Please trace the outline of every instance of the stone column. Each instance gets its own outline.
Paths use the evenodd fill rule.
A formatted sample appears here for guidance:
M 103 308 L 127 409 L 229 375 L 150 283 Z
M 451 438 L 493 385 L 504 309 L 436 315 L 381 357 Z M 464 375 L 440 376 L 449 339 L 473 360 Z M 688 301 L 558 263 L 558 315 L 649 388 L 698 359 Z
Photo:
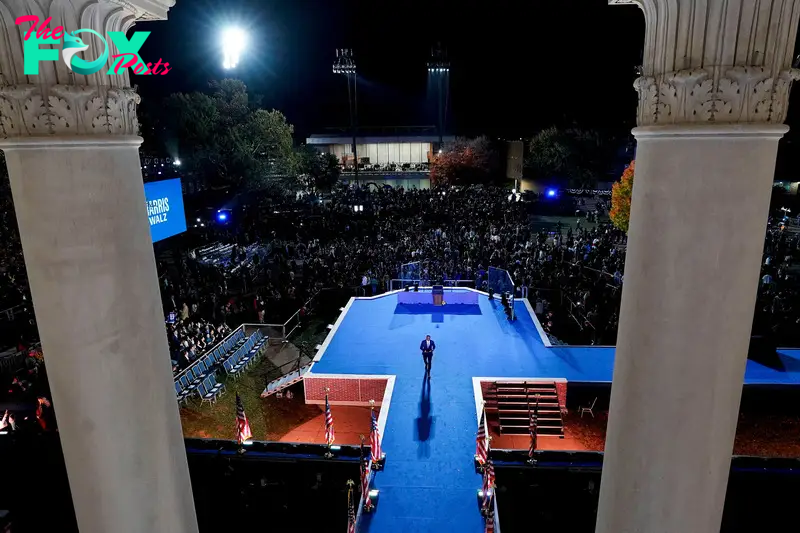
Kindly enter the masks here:
M 791 65 L 800 8 L 798 0 L 642 0 L 610 3 L 637 3 L 644 11 L 646 27 L 643 74 L 634 84 L 639 93 L 638 126 L 633 132 L 638 143 L 627 256 L 606 447 L 596 532 L 601 533 L 717 533 L 720 528 L 757 290 L 760 264 L 778 142 L 788 129 L 783 125 L 791 83 L 799 74 Z
M 177 404 L 175 399 L 154 257 L 144 203 L 144 192 L 138 150 L 137 94 L 129 86 L 129 76 L 106 76 L 106 68 L 91 76 L 73 75 L 62 61 L 40 63 L 40 75 L 23 74 L 22 35 L 31 25 L 15 26 L 15 18 L 35 13 L 42 22 L 51 15 L 51 29 L 62 24 L 69 31 L 88 27 L 106 36 L 108 31 L 126 31 L 138 18 L 163 19 L 174 0 L 127 0 L 123 3 L 98 0 L 0 0 L 0 148 L 5 152 L 26 263 L 78 525 L 82 533 L 136 533 L 149 532 L 192 533 L 198 530 Z

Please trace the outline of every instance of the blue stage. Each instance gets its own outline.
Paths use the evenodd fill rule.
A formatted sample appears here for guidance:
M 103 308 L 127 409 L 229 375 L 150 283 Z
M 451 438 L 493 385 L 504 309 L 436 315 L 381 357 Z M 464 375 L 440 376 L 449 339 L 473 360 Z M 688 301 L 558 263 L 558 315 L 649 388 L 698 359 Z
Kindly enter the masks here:
M 545 347 L 535 323 L 523 300 L 515 303 L 517 321 L 509 324 L 499 300 L 491 301 L 481 295 L 478 305 L 439 306 L 398 304 L 394 293 L 384 297 L 352 300 L 322 356 L 312 369 L 315 374 L 375 374 L 396 376 L 382 447 L 387 455 L 386 469 L 375 476 L 374 487 L 381 491 L 377 513 L 364 516 L 360 531 L 416 533 L 450 531 L 462 533 L 483 532 L 483 520 L 478 511 L 476 493 L 481 484 L 481 477 L 474 473 L 473 460 L 477 422 L 472 377 L 566 378 L 570 382 L 612 382 L 614 347 Z M 786 369 L 783 373 L 748 360 L 745 378 L 746 385 L 800 385 L 800 350 L 779 350 Z M 427 333 L 437 343 L 429 390 L 424 385 L 424 371 L 419 345 Z

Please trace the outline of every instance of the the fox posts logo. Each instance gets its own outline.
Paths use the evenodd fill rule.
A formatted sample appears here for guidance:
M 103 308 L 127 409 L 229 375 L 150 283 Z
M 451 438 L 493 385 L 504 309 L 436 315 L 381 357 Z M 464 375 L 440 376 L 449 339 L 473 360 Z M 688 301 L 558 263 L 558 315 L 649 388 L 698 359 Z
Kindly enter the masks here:
M 69 34 L 61 25 L 51 30 L 48 26 L 52 18 L 48 18 L 37 28 L 40 19 L 34 15 L 18 17 L 15 22 L 18 26 L 29 21 L 33 23 L 24 36 L 24 75 L 39 75 L 39 61 L 58 61 L 59 51 L 54 48 L 41 48 L 40 46 L 59 42 L 63 37 L 63 46 L 61 52 L 62 59 L 69 70 L 82 75 L 89 75 L 100 71 L 106 64 L 109 58 L 109 45 L 107 40 L 99 33 L 91 29 L 78 29 Z M 124 32 L 108 31 L 108 36 L 120 52 L 111 56 L 114 61 L 106 75 L 119 75 L 130 67 L 136 75 L 166 74 L 171 70 L 168 63 L 160 59 L 156 64 L 143 62 L 137 53 L 151 32 L 135 32 L 128 41 Z M 92 34 L 103 44 L 103 52 L 93 61 L 84 60 L 78 54 L 89 49 L 89 45 L 85 43 L 78 34 Z

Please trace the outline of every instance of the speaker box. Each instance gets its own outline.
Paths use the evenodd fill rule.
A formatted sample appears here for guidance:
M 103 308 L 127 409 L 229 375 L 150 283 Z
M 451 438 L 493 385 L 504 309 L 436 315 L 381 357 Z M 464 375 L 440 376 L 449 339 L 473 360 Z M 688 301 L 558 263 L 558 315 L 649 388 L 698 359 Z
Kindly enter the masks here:
M 777 353 L 777 348 L 774 342 L 770 337 L 762 335 L 753 335 L 751 337 L 748 355 L 748 359 L 773 369 L 781 371 L 785 370 L 783 363 Z

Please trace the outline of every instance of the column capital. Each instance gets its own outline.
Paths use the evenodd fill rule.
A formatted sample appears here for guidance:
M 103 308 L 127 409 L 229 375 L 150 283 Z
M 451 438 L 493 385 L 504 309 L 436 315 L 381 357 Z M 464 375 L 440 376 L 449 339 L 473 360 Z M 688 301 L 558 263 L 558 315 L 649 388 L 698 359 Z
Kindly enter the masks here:
M 136 108 L 141 99 L 130 86 L 129 72 L 108 76 L 106 67 L 90 75 L 75 74 L 62 60 L 39 62 L 39 75 L 24 75 L 23 37 L 30 28 L 30 21 L 19 27 L 15 22 L 19 16 L 33 15 L 39 18 L 39 26 L 50 17 L 49 28 L 61 27 L 70 32 L 80 29 L 92 29 L 105 37 L 109 48 L 108 68 L 113 64 L 112 56 L 118 53 L 116 46 L 107 36 L 110 31 L 126 32 L 139 20 L 160 20 L 166 18 L 168 9 L 175 4 L 175 0 L 0 0 L 0 42 L 7 44 L 0 48 L 0 137 L 21 137 L 59 135 L 138 135 Z M 96 56 L 89 50 L 84 57 L 88 60 Z
M 793 52 L 800 18 L 800 0 L 635 0 L 609 0 L 609 4 L 635 4 L 641 8 L 645 17 L 645 39 L 641 75 L 633 84 L 639 95 L 637 122 L 640 126 L 674 124 L 717 123 L 782 123 L 786 117 L 791 82 L 800 79 L 800 70 L 792 67 Z

